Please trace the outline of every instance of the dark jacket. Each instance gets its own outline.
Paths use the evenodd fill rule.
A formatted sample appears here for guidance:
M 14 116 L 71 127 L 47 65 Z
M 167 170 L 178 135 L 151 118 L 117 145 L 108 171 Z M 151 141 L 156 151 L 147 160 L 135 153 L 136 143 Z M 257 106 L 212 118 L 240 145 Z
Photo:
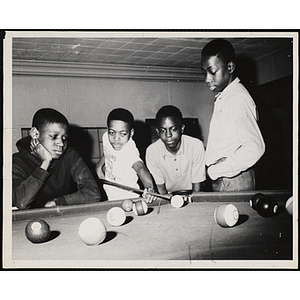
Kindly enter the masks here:
M 28 208 L 38 208 L 43 207 L 49 201 L 55 199 L 57 205 L 77 204 L 97 202 L 101 200 L 99 188 L 91 172 L 76 150 L 70 147 L 66 151 L 63 156 L 58 159 L 52 160 L 51 164 L 47 171 L 40 168 L 41 162 L 37 157 L 30 152 L 30 136 L 17 141 L 18 153 L 13 154 L 12 176 L 13 182 L 13 205 L 21 209 Z

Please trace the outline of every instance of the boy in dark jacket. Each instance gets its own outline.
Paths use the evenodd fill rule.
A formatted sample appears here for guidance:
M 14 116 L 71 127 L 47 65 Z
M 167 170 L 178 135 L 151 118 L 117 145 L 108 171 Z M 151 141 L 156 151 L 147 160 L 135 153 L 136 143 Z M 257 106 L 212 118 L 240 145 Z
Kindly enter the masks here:
M 75 149 L 68 147 L 68 134 L 69 124 L 66 118 L 59 112 L 53 109 L 45 108 L 37 111 L 34 115 L 30 135 L 18 141 L 17 145 L 19 152 L 13 155 L 13 167 L 12 171 L 13 185 L 13 205 L 20 209 L 32 208 L 51 207 L 63 205 L 87 203 L 96 202 L 100 201 L 100 192 L 96 182 L 91 172 Z

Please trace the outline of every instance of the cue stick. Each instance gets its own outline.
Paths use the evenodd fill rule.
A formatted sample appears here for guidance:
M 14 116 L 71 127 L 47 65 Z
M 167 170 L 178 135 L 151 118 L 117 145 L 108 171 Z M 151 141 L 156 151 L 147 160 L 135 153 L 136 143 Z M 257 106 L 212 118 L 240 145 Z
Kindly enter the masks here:
M 102 181 L 105 185 L 106 184 L 120 188 L 128 191 L 135 192 L 143 195 L 144 191 L 136 188 L 131 187 L 114 182 L 109 181 L 104 179 L 102 179 Z M 168 196 L 167 196 L 153 192 L 146 192 L 149 194 L 153 196 L 155 196 L 159 198 L 165 199 L 170 201 L 172 199 Z

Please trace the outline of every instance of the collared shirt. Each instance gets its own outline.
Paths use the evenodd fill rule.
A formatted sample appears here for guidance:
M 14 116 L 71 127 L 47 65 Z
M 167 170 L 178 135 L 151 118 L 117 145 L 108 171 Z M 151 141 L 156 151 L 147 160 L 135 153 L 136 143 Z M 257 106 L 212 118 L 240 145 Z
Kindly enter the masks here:
M 205 163 L 208 167 L 208 174 L 214 180 L 220 177 L 233 177 L 253 166 L 258 161 L 265 151 L 265 145 L 259 128 L 257 122 L 257 115 L 256 106 L 252 98 L 244 86 L 240 82 L 239 78 L 237 78 L 227 86 L 222 92 L 217 95 L 214 105 L 214 109 L 210 125 L 208 140 L 206 151 Z
M 192 189 L 192 183 L 196 183 L 204 181 L 205 179 L 204 147 L 202 141 L 186 135 L 182 135 L 180 148 L 175 155 L 169 152 L 166 148 L 163 142 L 159 139 L 148 147 L 146 153 L 146 163 L 149 170 L 158 185 L 165 184 L 167 191 L 172 192 L 177 190 Z

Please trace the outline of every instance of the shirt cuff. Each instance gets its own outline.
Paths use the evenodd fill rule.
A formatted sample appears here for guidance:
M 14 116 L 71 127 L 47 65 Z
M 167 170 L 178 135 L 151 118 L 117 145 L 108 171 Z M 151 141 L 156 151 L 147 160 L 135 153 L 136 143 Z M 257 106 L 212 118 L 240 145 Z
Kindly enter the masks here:
M 55 198 L 54 200 L 57 206 L 60 206 L 67 205 L 67 203 L 64 197 L 63 196 L 61 197 Z

